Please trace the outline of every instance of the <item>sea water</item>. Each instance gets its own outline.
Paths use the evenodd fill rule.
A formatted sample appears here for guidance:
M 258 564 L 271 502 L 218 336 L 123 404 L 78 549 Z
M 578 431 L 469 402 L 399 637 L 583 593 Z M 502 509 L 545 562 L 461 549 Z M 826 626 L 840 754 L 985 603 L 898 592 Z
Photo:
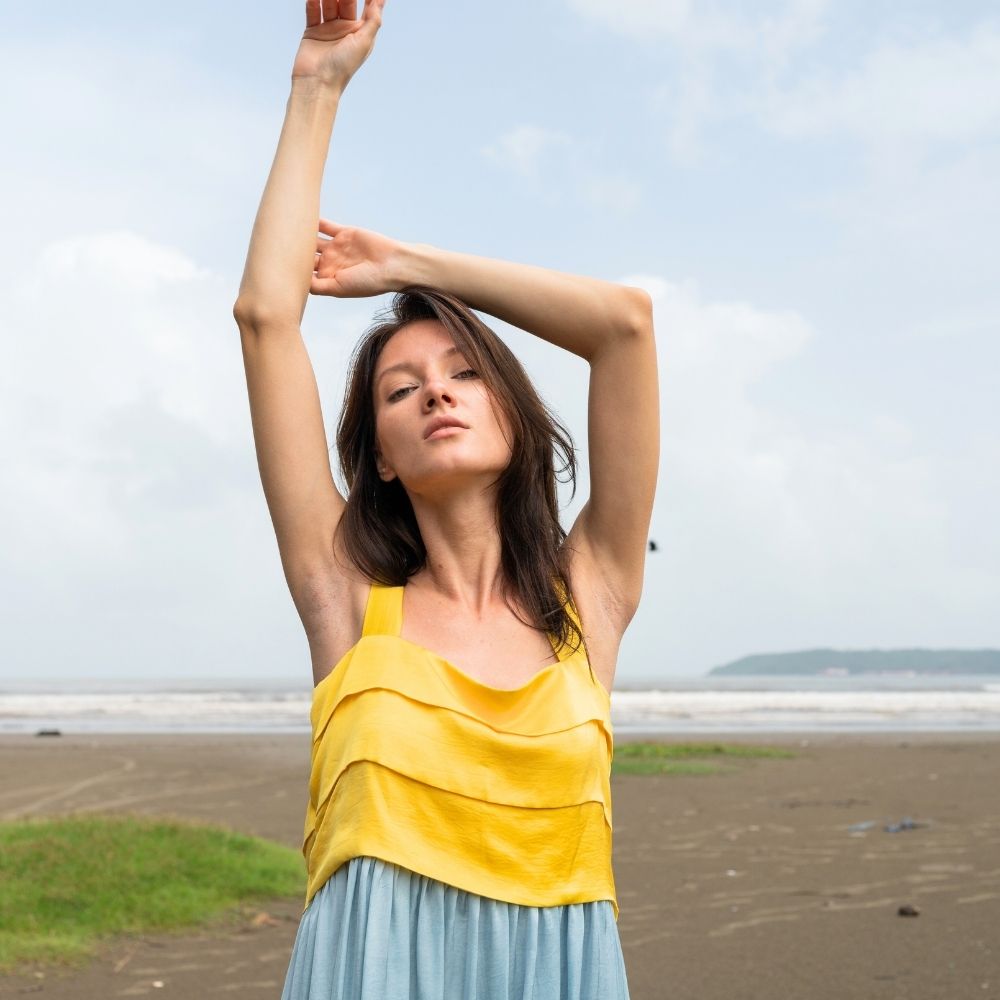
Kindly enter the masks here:
M 849 676 L 671 677 L 616 686 L 611 697 L 612 724 L 616 733 L 686 734 L 788 732 L 1000 731 L 1000 675 L 964 675 L 865 674 Z M 310 726 L 311 686 L 299 684 L 200 680 L 196 682 L 0 683 L 0 733 L 35 733 L 45 728 L 66 733 L 279 733 L 308 733 Z

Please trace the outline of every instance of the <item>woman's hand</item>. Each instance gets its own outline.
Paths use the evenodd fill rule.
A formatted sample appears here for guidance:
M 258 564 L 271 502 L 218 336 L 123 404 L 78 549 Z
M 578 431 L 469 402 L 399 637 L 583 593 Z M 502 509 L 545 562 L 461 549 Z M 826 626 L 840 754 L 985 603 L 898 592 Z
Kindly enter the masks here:
M 385 0 L 365 0 L 363 18 L 357 19 L 358 0 L 306 0 L 306 28 L 293 65 L 292 80 L 312 80 L 342 90 L 372 50 L 377 32 L 381 24 L 381 16 Z
M 331 238 L 317 237 L 315 264 L 310 289 L 311 294 L 329 295 L 342 298 L 375 296 L 404 287 L 399 277 L 406 245 L 383 235 L 356 227 L 342 226 L 321 217 L 318 231 Z

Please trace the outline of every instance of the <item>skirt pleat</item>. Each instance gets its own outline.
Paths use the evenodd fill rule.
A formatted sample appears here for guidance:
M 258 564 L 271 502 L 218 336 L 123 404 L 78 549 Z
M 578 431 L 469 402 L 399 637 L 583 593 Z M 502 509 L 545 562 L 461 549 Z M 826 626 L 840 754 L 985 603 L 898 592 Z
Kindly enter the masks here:
M 547 907 L 524 906 L 472 894 L 375 858 L 358 856 L 341 866 L 314 895 L 300 920 L 280 1000 L 629 1000 L 626 972 L 612 904 L 606 900 Z

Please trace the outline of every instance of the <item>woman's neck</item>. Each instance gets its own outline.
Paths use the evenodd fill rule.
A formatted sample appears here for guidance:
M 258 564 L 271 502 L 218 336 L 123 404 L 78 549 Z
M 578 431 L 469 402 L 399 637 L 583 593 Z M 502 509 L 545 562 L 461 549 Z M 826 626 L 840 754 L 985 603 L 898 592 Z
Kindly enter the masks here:
M 478 490 L 460 494 L 453 494 L 441 501 L 420 497 L 410 497 L 427 555 L 425 566 L 411 578 L 411 583 L 419 587 L 431 589 L 443 600 L 481 612 L 501 596 L 501 545 L 495 511 L 495 493 Z

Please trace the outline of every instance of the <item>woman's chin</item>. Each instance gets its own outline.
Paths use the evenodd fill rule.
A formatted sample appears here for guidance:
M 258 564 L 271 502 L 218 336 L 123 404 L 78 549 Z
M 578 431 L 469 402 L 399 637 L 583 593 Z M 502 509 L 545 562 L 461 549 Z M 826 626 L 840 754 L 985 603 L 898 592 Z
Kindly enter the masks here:
M 445 499 L 451 496 L 469 492 L 483 492 L 493 486 L 504 470 L 503 468 L 485 468 L 480 465 L 470 466 L 456 462 L 445 468 L 438 467 L 399 478 L 408 494 L 436 500 Z

